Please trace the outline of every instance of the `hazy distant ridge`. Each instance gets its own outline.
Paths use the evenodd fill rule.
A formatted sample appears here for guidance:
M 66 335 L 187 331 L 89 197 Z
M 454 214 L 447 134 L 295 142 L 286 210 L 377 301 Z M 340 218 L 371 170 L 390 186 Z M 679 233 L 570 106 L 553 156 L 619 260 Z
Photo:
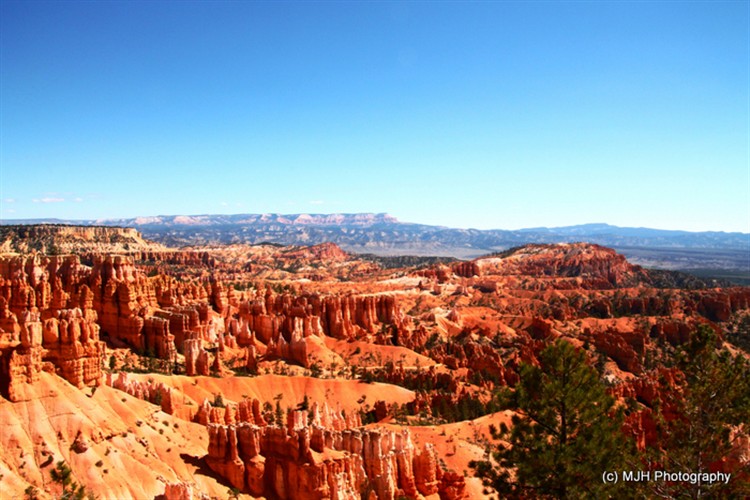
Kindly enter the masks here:
M 695 232 L 641 228 L 619 227 L 601 223 L 552 228 L 543 227 L 513 230 L 490 230 L 462 229 L 401 222 L 386 213 L 357 213 L 353 214 L 287 214 L 177 215 L 76 221 L 52 219 L 22 220 L 5 220 L 2 224 L 35 223 L 64 223 L 88 225 L 112 225 L 138 228 L 146 237 L 168 244 L 192 244 L 196 242 L 241 242 L 254 243 L 265 241 L 287 244 L 309 244 L 331 241 L 351 250 L 381 251 L 386 254 L 408 249 L 415 253 L 463 256 L 476 255 L 526 243 L 542 243 L 587 241 L 613 247 L 643 247 L 742 250 L 750 251 L 750 234 L 719 232 Z

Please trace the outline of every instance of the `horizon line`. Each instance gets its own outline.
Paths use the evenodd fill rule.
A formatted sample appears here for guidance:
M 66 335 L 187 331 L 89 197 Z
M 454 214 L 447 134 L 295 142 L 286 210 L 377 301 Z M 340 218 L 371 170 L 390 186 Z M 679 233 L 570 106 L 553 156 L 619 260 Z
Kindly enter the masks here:
M 480 229 L 473 227 L 453 227 L 444 225 L 405 221 L 387 212 L 298 212 L 292 213 L 270 212 L 244 212 L 240 213 L 219 213 L 142 215 L 127 217 L 114 217 L 83 219 L 65 219 L 53 217 L 19 218 L 7 218 L 0 216 L 0 225 L 23 225 L 46 224 L 79 225 L 98 225 L 108 226 L 107 222 L 121 222 L 136 219 L 188 217 L 225 217 L 248 216 L 277 216 L 286 217 L 307 215 L 312 216 L 349 216 L 366 215 L 392 218 L 394 223 L 409 225 L 418 225 L 449 229 L 485 231 L 506 231 L 511 232 L 537 230 L 547 230 L 564 229 L 595 226 L 603 226 L 616 229 L 635 229 L 694 234 L 709 233 L 733 234 L 746 236 L 750 236 L 750 234 L 740 231 L 706 230 L 701 231 L 680 229 L 668 229 L 643 226 L 620 226 L 604 222 L 590 222 L 557 226 L 544 226 L 520 227 L 515 229 L 499 228 Z M 122 227 L 137 227 L 134 225 Z M 137 224 L 144 225 L 149 223 Z

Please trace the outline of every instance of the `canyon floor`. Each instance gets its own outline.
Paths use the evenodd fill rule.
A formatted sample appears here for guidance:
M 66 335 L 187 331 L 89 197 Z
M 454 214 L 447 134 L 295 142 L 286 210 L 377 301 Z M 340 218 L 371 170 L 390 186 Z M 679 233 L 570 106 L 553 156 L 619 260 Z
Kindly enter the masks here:
M 172 249 L 150 243 L 132 229 L 42 226 L 6 246 L 0 257 L 0 497 L 5 498 L 58 498 L 75 483 L 97 498 L 261 498 L 304 499 L 485 498 L 482 482 L 469 463 L 486 457 L 486 448 L 496 443 L 489 430 L 511 422 L 513 412 L 496 407 L 496 390 L 517 385 L 521 365 L 538 363 L 539 352 L 558 339 L 566 339 L 585 354 L 613 395 L 629 405 L 628 429 L 639 442 L 649 441 L 649 416 L 670 354 L 702 324 L 716 331 L 727 350 L 747 358 L 750 347 L 750 287 L 719 287 L 688 275 L 642 269 L 607 247 L 583 243 L 529 245 L 468 261 L 417 261 L 400 268 L 346 253 L 334 244 L 299 246 L 233 244 Z M 70 469 L 69 484 L 53 479 L 65 466 Z M 744 468 L 750 461 L 750 444 L 738 452 Z

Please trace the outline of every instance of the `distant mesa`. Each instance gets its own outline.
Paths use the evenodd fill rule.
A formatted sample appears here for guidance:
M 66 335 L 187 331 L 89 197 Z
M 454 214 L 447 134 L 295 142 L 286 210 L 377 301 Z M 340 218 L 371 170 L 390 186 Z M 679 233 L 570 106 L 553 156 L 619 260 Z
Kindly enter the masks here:
M 49 254 L 67 254 L 85 252 L 111 252 L 160 251 L 166 250 L 164 246 L 144 239 L 139 231 L 131 227 L 89 226 L 77 226 L 54 224 L 40 224 L 36 225 L 10 225 L 0 226 L 0 253 L 27 253 L 34 251 Z
M 94 221 L 69 221 L 73 223 L 86 225 L 92 223 L 104 225 L 141 226 L 206 226 L 229 225 L 273 224 L 292 225 L 351 226 L 370 226 L 376 224 L 399 224 L 398 219 L 386 213 L 326 214 L 309 214 L 305 213 L 291 214 L 264 213 L 264 214 L 204 215 L 168 215 L 115 219 L 98 219 Z

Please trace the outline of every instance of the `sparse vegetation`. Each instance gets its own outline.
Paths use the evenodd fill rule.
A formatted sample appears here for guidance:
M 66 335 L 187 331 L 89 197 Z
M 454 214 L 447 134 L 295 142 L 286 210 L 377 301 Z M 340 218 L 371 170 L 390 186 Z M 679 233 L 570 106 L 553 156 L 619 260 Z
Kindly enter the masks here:
M 39 500 L 39 489 L 32 485 L 30 485 L 24 490 L 25 498 L 27 500 Z
M 225 406 L 224 400 L 222 394 L 218 393 L 214 395 L 214 399 L 211 403 L 213 407 L 225 408 L 226 404 Z
M 315 362 L 310 365 L 310 375 L 315 378 L 320 378 L 323 372 L 322 367 L 321 367 L 319 362 Z
M 58 498 L 61 500 L 80 500 L 87 499 L 92 500 L 96 497 L 84 487 L 73 480 L 71 468 L 63 461 L 58 461 L 55 468 L 50 471 L 50 476 L 53 482 L 61 486 L 62 490 L 61 494 Z

